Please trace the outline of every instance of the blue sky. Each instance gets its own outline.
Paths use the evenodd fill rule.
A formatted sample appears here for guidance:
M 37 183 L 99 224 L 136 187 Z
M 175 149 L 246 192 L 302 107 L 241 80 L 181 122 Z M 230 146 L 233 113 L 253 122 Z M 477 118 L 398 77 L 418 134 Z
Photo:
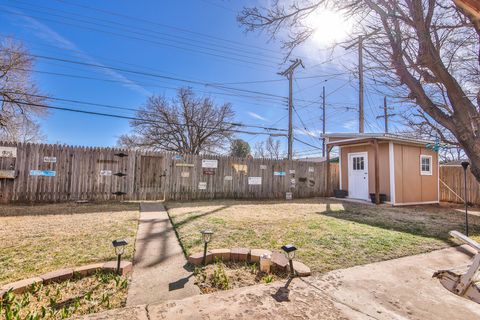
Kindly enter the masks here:
M 247 124 L 287 128 L 287 110 L 285 100 L 276 96 L 288 97 L 288 82 L 276 73 L 285 69 L 279 44 L 258 33 L 244 33 L 236 21 L 236 16 L 243 6 L 256 5 L 258 1 L 222 1 L 218 0 L 176 1 L 172 0 L 156 1 L 109 1 L 84 2 L 77 0 L 53 1 L 13 0 L 0 0 L 0 37 L 10 36 L 22 41 L 32 54 L 66 59 L 206 83 L 223 83 L 234 90 L 200 84 L 190 85 L 200 95 L 210 95 L 217 103 L 232 102 L 237 120 Z M 294 52 L 293 57 L 302 57 L 306 68 L 296 73 L 297 79 L 294 83 L 294 100 L 298 115 L 294 114 L 295 136 L 312 145 L 320 146 L 318 135 L 321 130 L 320 110 L 322 85 L 326 85 L 327 99 L 327 132 L 354 132 L 358 129 L 357 96 L 357 77 L 346 68 L 355 68 L 356 50 L 351 53 L 335 51 L 332 57 L 326 45 L 312 40 Z M 58 98 L 74 99 L 131 108 L 139 108 L 150 94 L 174 95 L 176 89 L 189 83 L 38 58 L 36 62 L 34 75 L 42 92 Z M 129 122 L 125 120 L 57 111 L 51 111 L 48 117 L 40 121 L 50 143 L 97 146 L 113 146 L 120 135 L 129 132 Z M 381 114 L 381 97 L 376 95 L 367 80 L 365 105 L 367 132 L 383 131 L 381 119 L 377 121 L 375 117 Z M 132 116 L 133 112 L 52 101 L 51 105 Z M 312 147 L 295 141 L 294 148 L 299 155 L 315 156 L 316 150 Z M 247 140 L 252 146 L 267 136 L 239 134 L 240 138 Z M 264 92 L 275 96 L 261 95 L 241 90 Z M 238 83 L 264 80 L 275 81 L 252 83 Z

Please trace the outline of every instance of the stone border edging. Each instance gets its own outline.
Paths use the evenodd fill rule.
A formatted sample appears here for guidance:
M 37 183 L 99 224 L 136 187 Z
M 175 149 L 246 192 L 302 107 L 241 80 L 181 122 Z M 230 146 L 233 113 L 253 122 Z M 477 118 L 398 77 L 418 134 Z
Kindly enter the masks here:
M 287 272 L 289 268 L 289 262 L 283 253 L 275 252 L 271 252 L 270 250 L 262 249 L 236 248 L 227 249 L 223 248 L 219 249 L 214 249 L 207 251 L 206 258 L 206 264 L 209 264 L 217 260 L 239 262 L 259 262 L 262 255 L 267 254 L 271 255 L 271 267 L 275 270 Z M 311 271 L 309 267 L 298 261 L 293 261 L 293 267 L 297 275 L 301 277 L 309 276 L 311 275 Z M 203 252 L 191 254 L 188 258 L 188 262 L 196 266 L 202 265 L 203 259 Z
M 65 268 L 46 273 L 39 276 L 25 279 L 3 285 L 0 289 L 0 297 L 2 297 L 4 293 L 11 289 L 12 289 L 13 293 L 22 293 L 27 290 L 29 286 L 39 283 L 48 284 L 55 282 L 61 282 L 73 278 L 74 274 L 79 274 L 83 276 L 89 276 L 100 270 L 107 272 L 116 272 L 117 261 L 96 263 L 73 268 Z M 131 272 L 133 268 L 132 263 L 128 261 L 121 261 L 120 270 L 121 276 Z

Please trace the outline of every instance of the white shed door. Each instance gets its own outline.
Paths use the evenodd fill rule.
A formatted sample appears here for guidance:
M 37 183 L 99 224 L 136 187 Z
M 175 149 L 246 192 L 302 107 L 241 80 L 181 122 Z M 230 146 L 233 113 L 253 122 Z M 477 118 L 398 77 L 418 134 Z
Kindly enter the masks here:
M 350 198 L 367 200 L 369 199 L 368 184 L 368 152 L 363 152 L 359 153 L 348 153 L 348 192 Z

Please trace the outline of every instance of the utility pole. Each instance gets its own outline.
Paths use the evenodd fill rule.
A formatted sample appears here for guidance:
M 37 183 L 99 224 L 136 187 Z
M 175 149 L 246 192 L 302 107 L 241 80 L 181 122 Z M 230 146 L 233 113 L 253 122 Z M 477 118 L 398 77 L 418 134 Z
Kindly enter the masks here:
M 322 157 L 325 157 L 325 138 L 324 136 L 326 132 L 326 111 L 325 106 L 326 108 L 326 103 L 325 86 L 323 86 L 322 91 L 322 131 L 323 135 L 322 142 Z
M 358 44 L 358 61 L 359 83 L 359 133 L 364 133 L 364 77 L 363 54 L 363 41 L 367 38 L 378 33 L 381 29 L 377 29 L 372 32 L 366 35 L 359 35 L 358 40 L 354 42 L 350 45 L 344 48 L 347 50 Z
M 392 117 L 396 115 L 397 114 L 389 114 L 388 112 L 389 110 L 393 110 L 393 108 L 387 106 L 387 98 L 388 97 L 384 96 L 384 106 L 383 104 L 384 115 L 382 116 L 377 116 L 376 119 L 383 118 L 384 118 L 385 133 L 389 133 L 388 125 L 389 117 Z
M 289 114 L 288 139 L 288 159 L 292 161 L 293 149 L 293 93 L 293 74 L 295 69 L 300 65 L 304 68 L 302 60 L 298 58 L 294 60 L 289 60 L 293 63 L 286 70 L 278 74 L 286 77 L 289 81 L 289 104 L 288 108 Z

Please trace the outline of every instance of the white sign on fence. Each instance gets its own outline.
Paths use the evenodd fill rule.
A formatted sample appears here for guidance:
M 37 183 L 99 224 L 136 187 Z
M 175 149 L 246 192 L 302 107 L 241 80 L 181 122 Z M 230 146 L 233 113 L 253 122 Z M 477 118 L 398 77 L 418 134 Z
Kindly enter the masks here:
M 292 200 L 293 197 L 292 192 L 286 192 L 286 200 Z
M 17 148 L 15 147 L 6 147 L 0 146 L 0 157 L 11 157 L 16 158 L 17 154 Z
M 57 161 L 56 157 L 51 157 L 45 156 L 43 159 L 44 162 L 49 163 L 56 163 L 56 159 Z
M 112 176 L 112 171 L 110 170 L 101 170 L 100 172 L 100 176 Z
M 181 177 L 184 178 L 188 178 L 190 176 L 190 172 L 186 171 L 182 171 L 184 172 L 181 172 Z
M 225 176 L 224 179 L 224 181 L 232 181 L 233 179 L 233 177 L 231 176 Z
M 308 172 L 309 172 L 313 173 L 314 171 L 314 167 L 308 167 Z
M 202 159 L 202 168 L 217 168 L 218 166 L 218 160 L 206 159 Z
M 260 165 L 260 170 L 266 170 L 267 169 L 267 165 L 262 165 L 264 164 Z
M 199 190 L 206 190 L 207 186 L 207 182 L 199 182 L 198 187 Z
M 291 174 L 295 174 L 295 170 L 289 170 L 290 175 Z
M 262 183 L 262 177 L 248 177 L 248 184 L 251 185 L 261 185 Z

